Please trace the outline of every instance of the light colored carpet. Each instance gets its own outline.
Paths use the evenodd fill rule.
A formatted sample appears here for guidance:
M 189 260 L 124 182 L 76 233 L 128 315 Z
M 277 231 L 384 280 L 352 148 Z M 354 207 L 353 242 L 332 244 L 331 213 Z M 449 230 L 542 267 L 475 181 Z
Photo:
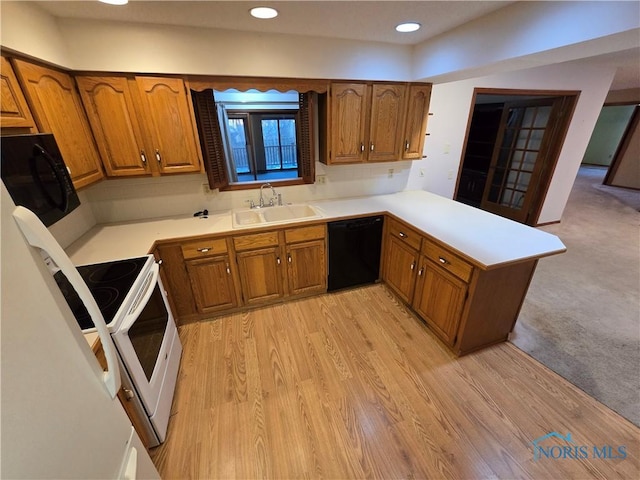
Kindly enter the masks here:
M 640 427 L 640 241 L 639 228 L 640 212 L 599 188 L 607 170 L 601 168 L 581 167 L 561 222 L 541 228 L 560 237 L 567 247 L 567 253 L 540 260 L 511 339 L 515 345 L 589 394 Z

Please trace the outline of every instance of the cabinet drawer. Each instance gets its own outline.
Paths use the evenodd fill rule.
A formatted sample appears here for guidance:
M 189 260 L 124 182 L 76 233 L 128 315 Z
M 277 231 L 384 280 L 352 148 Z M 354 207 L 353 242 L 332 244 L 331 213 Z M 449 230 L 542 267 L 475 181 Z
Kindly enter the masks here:
M 227 253 L 226 239 L 221 238 L 206 240 L 208 239 L 187 242 L 181 245 L 181 247 L 184 259 L 202 258 Z
M 277 230 L 272 232 L 261 233 L 239 236 L 233 238 L 234 246 L 236 251 L 242 251 L 256 249 L 265 247 L 276 246 L 279 244 L 278 234 Z
M 312 226 L 290 229 L 285 230 L 285 239 L 286 243 L 293 243 L 305 241 L 325 238 L 325 225 L 316 225 Z
M 420 249 L 422 236 L 418 232 L 395 220 L 390 219 L 388 223 L 388 233 L 404 242 L 407 245 L 416 250 Z
M 422 245 L 422 254 L 434 262 L 447 270 L 459 278 L 466 282 L 470 281 L 473 266 L 455 254 L 444 248 L 435 242 L 425 239 Z

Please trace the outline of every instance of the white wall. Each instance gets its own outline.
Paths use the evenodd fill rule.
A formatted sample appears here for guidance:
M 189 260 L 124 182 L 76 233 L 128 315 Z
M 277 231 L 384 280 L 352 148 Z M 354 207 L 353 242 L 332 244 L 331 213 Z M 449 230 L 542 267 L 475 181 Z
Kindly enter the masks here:
M 427 159 L 414 162 L 409 178 L 408 187 L 421 188 L 452 199 L 462 156 L 462 149 L 470 112 L 474 88 L 496 88 L 550 90 L 577 90 L 581 92 L 538 223 L 542 224 L 560 220 L 576 175 L 615 72 L 612 68 L 565 63 L 449 83 L 434 85 L 432 93 L 430 110 L 435 114 L 430 117 L 425 152 Z M 420 177 L 420 169 L 425 170 L 425 178 Z
M 258 200 L 259 194 L 257 190 L 203 193 L 203 185 L 208 183 L 205 175 L 193 174 L 154 178 L 122 179 L 110 180 L 100 183 L 85 190 L 98 223 L 103 223 L 179 215 L 192 214 L 205 208 L 212 212 L 248 206 L 248 199 Z M 411 169 L 411 161 L 375 164 L 328 166 L 316 162 L 316 174 L 325 176 L 325 184 L 277 187 L 276 191 L 282 194 L 283 202 L 294 203 L 305 201 L 390 193 L 405 190 Z M 389 174 L 389 169 L 393 169 L 393 173 Z

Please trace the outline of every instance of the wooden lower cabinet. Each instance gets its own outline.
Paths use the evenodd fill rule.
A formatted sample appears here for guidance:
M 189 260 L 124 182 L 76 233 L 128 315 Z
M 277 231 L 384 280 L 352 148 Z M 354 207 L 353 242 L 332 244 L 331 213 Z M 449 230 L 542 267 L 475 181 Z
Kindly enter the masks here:
M 327 288 L 327 272 L 325 266 L 326 265 L 325 244 L 325 240 L 316 240 L 287 246 L 288 279 L 289 293 L 293 295 L 312 293 L 316 292 L 321 293 L 325 292 Z
M 396 295 L 412 308 L 433 332 L 459 356 L 508 339 L 509 334 L 513 329 L 537 263 L 536 259 L 487 269 L 474 264 L 445 245 L 425 234 L 420 235 L 409 226 L 393 218 L 386 220 L 383 259 L 383 280 Z
M 236 307 L 238 306 L 233 276 L 232 276 L 230 260 L 227 254 L 223 256 L 190 260 L 185 262 L 194 298 L 198 312 L 202 314 L 207 314 Z
M 421 267 L 416 285 L 414 297 L 412 304 L 413 308 L 448 345 L 452 346 L 455 342 L 466 298 L 467 284 L 437 265 L 421 257 Z
M 269 247 L 256 250 L 243 251 L 236 254 L 242 288 L 243 299 L 246 304 L 251 305 L 268 302 L 279 299 L 284 296 L 284 292 L 282 274 L 283 264 L 280 253 L 280 247 Z
M 392 235 L 388 235 L 385 251 L 385 269 L 384 280 L 396 293 L 402 300 L 409 304 L 412 302 L 416 279 L 416 268 L 418 257 L 418 252 Z

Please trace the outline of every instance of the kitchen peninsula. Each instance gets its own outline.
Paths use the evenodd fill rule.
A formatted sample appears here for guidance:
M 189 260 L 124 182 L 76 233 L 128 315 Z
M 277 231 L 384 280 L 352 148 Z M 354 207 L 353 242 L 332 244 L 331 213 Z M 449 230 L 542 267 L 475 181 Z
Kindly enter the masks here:
M 232 308 L 217 310 L 217 314 L 240 309 L 252 303 L 245 302 L 234 257 L 238 238 L 243 237 L 252 240 L 262 233 L 305 231 L 305 227 L 321 225 L 324 229 L 327 221 L 379 214 L 386 214 L 382 259 L 381 278 L 393 292 L 414 310 L 455 354 L 464 354 L 506 339 L 514 324 L 539 258 L 564 252 L 566 248 L 556 236 L 424 191 L 408 191 L 385 195 L 309 202 L 324 215 L 311 221 L 261 226 L 257 228 L 233 229 L 231 211 L 213 212 L 205 218 L 188 215 L 182 216 L 95 226 L 66 249 L 75 264 L 92 263 L 154 252 L 159 259 L 163 248 L 172 253 L 172 259 L 162 257 L 169 294 L 176 300 L 176 284 L 184 295 L 184 285 L 171 281 L 172 270 L 183 276 L 179 281 L 189 283 L 182 256 L 186 242 L 223 239 L 220 255 L 224 255 L 232 295 L 239 301 Z M 175 312 L 178 323 L 211 317 L 195 307 L 195 300 L 181 302 L 192 310 L 185 316 L 182 311 Z M 326 283 L 316 288 L 314 294 L 326 291 Z M 314 270 L 325 265 L 305 265 L 305 270 Z M 292 294 L 279 297 L 278 302 Z M 326 254 L 319 257 L 324 263 Z

